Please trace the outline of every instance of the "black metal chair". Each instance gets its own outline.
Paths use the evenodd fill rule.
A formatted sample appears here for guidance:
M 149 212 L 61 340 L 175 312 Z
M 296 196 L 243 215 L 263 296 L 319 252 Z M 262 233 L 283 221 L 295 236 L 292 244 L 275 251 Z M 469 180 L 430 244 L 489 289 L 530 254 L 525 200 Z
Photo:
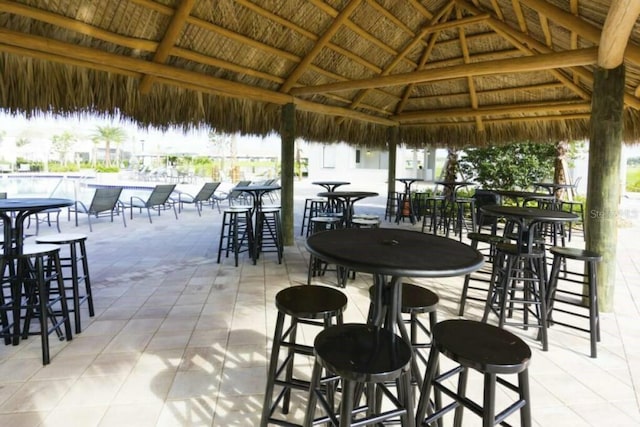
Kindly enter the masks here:
M 130 218 L 133 219 L 133 209 L 138 207 L 141 213 L 144 207 L 147 211 L 150 223 L 152 223 L 151 214 L 151 210 L 157 211 L 159 217 L 161 210 L 173 209 L 176 219 L 178 219 L 175 200 L 171 199 L 171 195 L 175 189 L 176 185 L 174 184 L 162 184 L 160 185 L 156 185 L 146 200 L 143 199 L 137 196 L 132 196 L 129 203 L 123 203 L 125 207 L 131 209 Z
M 84 203 L 78 200 L 72 206 L 68 208 L 68 220 L 70 220 L 72 211 L 75 216 L 75 225 L 78 226 L 78 213 L 87 214 L 90 231 L 92 231 L 91 217 L 97 218 L 105 214 L 109 214 L 112 223 L 114 214 L 118 215 L 122 215 L 123 224 L 126 228 L 126 221 L 124 213 L 124 205 L 119 200 L 123 187 L 109 187 L 107 188 L 96 188 L 92 199 L 88 206 Z

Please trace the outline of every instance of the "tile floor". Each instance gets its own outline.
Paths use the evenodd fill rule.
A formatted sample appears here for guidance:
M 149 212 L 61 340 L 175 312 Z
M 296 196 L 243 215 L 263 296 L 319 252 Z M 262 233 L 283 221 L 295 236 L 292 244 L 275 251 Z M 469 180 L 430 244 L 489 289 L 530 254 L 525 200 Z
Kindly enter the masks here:
M 304 198 L 319 190 L 310 185 L 296 184 L 296 245 L 286 248 L 283 265 L 278 265 L 273 254 L 264 255 L 255 267 L 245 257 L 237 269 L 230 258 L 219 265 L 215 263 L 221 215 L 209 209 L 200 218 L 189 205 L 177 221 L 172 215 L 155 216 L 151 225 L 144 215 L 137 215 L 125 229 L 119 221 L 99 220 L 91 234 L 85 222 L 77 229 L 63 219 L 62 232 L 86 231 L 96 311 L 95 318 L 84 317 L 84 330 L 70 341 L 51 341 L 52 363 L 42 367 L 39 340 L 33 337 L 17 346 L 0 346 L 0 426 L 24 427 L 47 426 L 83 427 L 94 426 L 254 426 L 259 424 L 268 353 L 275 320 L 274 296 L 281 288 L 306 282 L 306 251 L 298 227 Z M 530 369 L 534 426 L 640 426 L 640 265 L 640 225 L 635 223 L 640 204 L 636 199 L 625 212 L 632 218 L 620 232 L 615 312 L 602 314 L 602 338 L 597 359 L 588 358 L 588 336 L 556 326 L 550 330 L 550 351 L 542 352 L 532 332 L 516 331 L 534 350 Z M 440 319 L 456 317 L 462 277 L 439 280 L 412 280 L 427 285 L 441 296 Z M 345 321 L 363 321 L 368 307 L 367 290 L 371 279 L 360 274 L 344 290 L 350 299 Z M 362 202 L 356 209 L 383 214 L 384 199 Z M 465 417 L 465 425 L 480 425 L 479 419 L 470 414 Z M 478 318 L 478 305 L 472 305 L 466 317 Z M 299 417 L 303 401 L 295 404 L 292 417 Z M 331 284 L 331 275 L 315 282 Z M 52 232 L 44 225 L 40 233 Z

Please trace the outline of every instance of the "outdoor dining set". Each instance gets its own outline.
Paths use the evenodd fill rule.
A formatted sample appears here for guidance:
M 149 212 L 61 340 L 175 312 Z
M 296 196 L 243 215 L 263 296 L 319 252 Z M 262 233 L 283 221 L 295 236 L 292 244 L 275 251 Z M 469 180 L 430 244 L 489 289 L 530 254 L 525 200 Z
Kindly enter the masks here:
M 435 182 L 443 191 L 411 191 L 419 179 L 401 177 L 402 191 L 388 196 L 386 223 L 376 215 L 361 213 L 359 201 L 378 196 L 377 192 L 343 189 L 349 181 L 315 181 L 320 188 L 316 196 L 306 200 L 300 229 L 309 255 L 308 284 L 283 288 L 274 299 L 278 315 L 271 350 L 261 425 L 290 425 L 286 418 L 293 390 L 307 396 L 303 426 L 332 422 L 336 425 L 367 425 L 392 420 L 404 426 L 431 425 L 455 409 L 456 423 L 461 422 L 464 410 L 480 415 L 485 426 L 494 425 L 518 412 L 522 426 L 532 425 L 528 373 L 532 351 L 519 334 L 533 328 L 544 352 L 550 347 L 547 331 L 553 325 L 562 325 L 589 332 L 591 357 L 596 357 L 599 334 L 596 267 L 601 255 L 568 245 L 568 224 L 580 222 L 581 216 L 562 206 L 552 185 L 547 192 L 479 189 L 461 195 L 460 190 L 474 186 L 469 182 Z M 50 362 L 48 339 L 53 332 L 61 341 L 81 332 L 80 304 L 86 303 L 93 316 L 93 302 L 84 233 L 54 234 L 35 239 L 38 244 L 24 244 L 25 220 L 47 210 L 68 208 L 69 215 L 87 214 L 90 221 L 102 214 L 121 217 L 126 228 L 125 210 L 146 209 L 150 223 L 152 211 L 173 210 L 176 218 L 186 203 L 194 204 L 200 216 L 205 202 L 222 213 L 217 262 L 233 254 L 235 266 L 245 251 L 254 265 L 262 253 L 275 252 L 279 264 L 284 256 L 280 205 L 272 196 L 280 189 L 279 184 L 240 182 L 226 195 L 215 194 L 219 183 L 206 183 L 197 194 L 175 193 L 175 184 L 158 184 L 146 199 L 134 196 L 122 201 L 122 187 L 97 188 L 90 203 L 65 199 L 0 199 L 0 215 L 3 221 L 2 290 L 0 294 L 0 320 L 5 344 L 15 345 L 32 333 L 30 323 L 39 323 L 43 365 Z M 425 286 L 416 286 L 405 279 L 456 277 L 465 277 L 459 303 L 459 318 L 437 322 L 439 296 Z M 355 275 L 370 277 L 370 305 L 366 323 L 344 323 L 343 315 L 349 298 L 341 291 Z M 484 375 L 482 402 L 473 401 L 464 391 L 471 371 Z M 313 345 L 298 343 L 295 332 L 300 324 L 317 328 Z M 293 361 L 301 356 L 312 358 L 312 375 L 299 377 Z M 464 318 L 469 301 L 478 301 L 483 313 L 481 321 Z M 495 395 L 498 387 L 510 391 L 515 398 L 503 409 Z M 326 273 L 333 265 L 338 289 L 326 285 Z M 574 315 L 588 320 L 588 326 L 577 326 L 566 319 Z M 573 275 L 577 264 L 582 274 L 572 280 Z M 566 306 L 584 309 L 581 313 Z M 449 380 L 457 377 L 454 387 Z
M 355 202 L 378 193 L 336 190 L 347 181 L 313 182 L 327 189 L 306 200 L 300 234 L 305 235 L 309 259 L 308 284 L 286 288 L 276 295 L 277 322 L 273 339 L 261 425 L 284 425 L 294 389 L 308 398 L 303 425 L 369 425 L 391 420 L 405 426 L 436 424 L 449 412 L 455 410 L 455 425 L 460 425 L 464 410 L 480 415 L 484 427 L 501 423 L 512 414 L 519 413 L 521 426 L 532 426 L 528 371 L 532 351 L 517 331 L 534 330 L 543 351 L 550 349 L 547 331 L 552 325 L 563 325 L 589 333 L 591 357 L 597 357 L 597 343 L 600 339 L 596 269 L 600 254 L 568 246 L 568 226 L 583 219 L 571 209 L 563 209 L 562 201 L 556 197 L 557 186 L 539 183 L 535 186 L 549 191 L 477 190 L 460 196 L 460 189 L 475 186 L 470 182 L 434 182 L 443 192 L 411 192 L 411 186 L 422 179 L 398 178 L 404 190 L 388 196 L 386 217 L 389 227 L 379 221 L 363 227 L 353 221 L 359 217 Z M 464 276 L 458 318 L 437 322 L 438 296 L 427 287 L 410 284 L 404 279 Z M 344 294 L 327 284 L 345 287 L 356 274 L 370 276 L 370 306 L 366 324 L 344 324 L 343 313 L 348 301 Z M 484 375 L 482 401 L 472 400 L 465 392 L 470 370 Z M 297 376 L 293 359 L 307 355 L 314 361 L 310 378 Z M 296 331 L 302 324 L 317 326 L 313 346 L 297 342 Z M 481 321 L 465 319 L 465 306 L 471 299 L 480 302 L 483 313 Z M 507 407 L 498 407 L 495 391 L 501 387 L 514 395 Z M 331 264 L 338 274 L 335 280 L 322 278 Z M 574 317 L 589 321 L 577 324 L 566 319 Z M 448 238 L 450 229 L 457 235 L 457 239 Z M 411 226 L 396 227 L 407 219 Z M 470 243 L 463 243 L 463 232 Z M 455 365 L 443 371 L 441 366 Z M 439 363 L 446 357 L 448 364 Z

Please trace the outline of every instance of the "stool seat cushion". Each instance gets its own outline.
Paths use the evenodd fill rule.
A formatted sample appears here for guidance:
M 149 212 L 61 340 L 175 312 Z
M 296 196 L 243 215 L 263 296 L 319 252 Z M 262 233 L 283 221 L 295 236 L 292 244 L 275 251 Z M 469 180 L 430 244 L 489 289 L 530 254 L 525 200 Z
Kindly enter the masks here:
M 555 246 L 550 248 L 550 252 L 555 255 L 560 255 L 564 257 L 577 260 L 590 261 L 599 261 L 603 258 L 599 253 L 583 249 L 564 247 Z
M 78 233 L 63 233 L 59 234 L 55 234 L 43 236 L 38 236 L 35 242 L 42 243 L 65 244 L 87 239 L 88 236 L 86 234 Z
M 343 312 L 347 305 L 347 297 L 341 292 L 335 289 L 323 286 L 309 285 L 302 285 L 287 288 L 279 292 L 276 296 L 276 306 L 278 310 L 296 318 L 317 319 L 322 318 L 326 315 L 336 315 Z
M 439 299 L 438 295 L 425 287 L 408 283 L 402 283 L 402 306 L 401 310 L 406 313 L 413 309 L 422 309 L 425 311 L 431 311 L 430 309 L 436 310 Z
M 521 339 L 509 331 L 485 323 L 468 320 L 457 319 L 439 322 L 433 329 L 434 344 L 438 350 L 449 358 L 464 366 L 484 372 L 499 374 L 511 374 L 521 372 L 527 368 L 531 357 L 531 351 L 528 345 Z
M 412 353 L 411 348 L 401 337 L 385 329 L 365 324 L 346 324 L 338 326 L 334 326 L 324 330 L 317 335 L 314 344 L 316 358 L 330 371 L 345 379 L 358 382 L 382 382 L 396 379 L 403 372 L 409 369 Z

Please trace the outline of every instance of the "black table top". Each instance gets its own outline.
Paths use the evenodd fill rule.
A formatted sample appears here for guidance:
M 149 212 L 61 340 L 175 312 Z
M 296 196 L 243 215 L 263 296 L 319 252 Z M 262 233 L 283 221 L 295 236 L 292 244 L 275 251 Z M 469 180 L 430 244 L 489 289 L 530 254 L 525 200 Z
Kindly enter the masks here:
M 499 195 L 511 198 L 520 198 L 541 199 L 553 199 L 554 197 L 552 194 L 526 191 L 514 190 L 491 190 L 495 193 Z
M 413 277 L 447 277 L 467 274 L 480 268 L 484 261 L 483 255 L 469 246 L 452 239 L 408 230 L 384 228 L 376 229 L 341 229 L 322 232 L 310 236 L 305 243 L 310 253 L 322 259 L 357 271 L 366 273 Z
M 9 211 L 38 210 L 42 210 L 52 208 L 64 207 L 73 205 L 74 201 L 69 199 L 57 198 L 8 198 L 6 199 L 0 199 L 0 211 L 4 212 Z
M 506 217 L 527 220 L 550 222 L 569 222 L 579 220 L 579 215 L 563 211 L 524 207 L 505 206 L 495 205 L 487 205 L 480 208 L 481 212 L 494 216 Z
M 411 182 L 424 181 L 424 179 L 420 178 L 396 178 L 396 181 L 405 182 Z
M 320 197 L 337 198 L 341 197 L 346 198 L 355 198 L 374 197 L 380 195 L 376 192 L 358 191 L 333 191 L 331 192 L 321 192 L 317 194 Z
M 352 183 L 345 181 L 315 181 L 311 184 L 324 186 L 326 185 L 333 186 L 348 185 Z
M 474 183 L 473 182 L 461 181 L 451 181 L 437 180 L 439 181 L 434 181 L 435 184 L 447 186 L 459 186 L 474 185 Z

